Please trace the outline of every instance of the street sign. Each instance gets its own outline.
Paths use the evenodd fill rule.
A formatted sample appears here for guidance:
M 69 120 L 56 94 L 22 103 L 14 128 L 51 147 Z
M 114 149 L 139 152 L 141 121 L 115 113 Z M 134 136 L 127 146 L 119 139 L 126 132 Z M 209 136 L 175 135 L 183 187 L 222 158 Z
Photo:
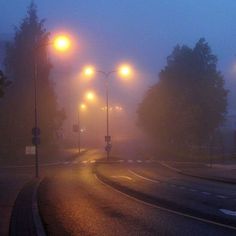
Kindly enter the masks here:
M 35 145 L 39 145 L 40 143 L 40 137 L 36 136 L 32 138 L 32 144 Z
M 111 142 L 111 136 L 105 136 L 105 142 Z
M 106 152 L 110 152 L 112 147 L 112 144 L 110 143 L 105 146 L 105 150 Z
M 41 128 L 35 127 L 33 128 L 32 129 L 32 135 L 35 136 L 39 136 L 41 132 L 40 129 Z
M 35 147 L 36 146 L 26 146 L 25 149 L 25 154 L 28 155 L 35 155 L 36 150 Z

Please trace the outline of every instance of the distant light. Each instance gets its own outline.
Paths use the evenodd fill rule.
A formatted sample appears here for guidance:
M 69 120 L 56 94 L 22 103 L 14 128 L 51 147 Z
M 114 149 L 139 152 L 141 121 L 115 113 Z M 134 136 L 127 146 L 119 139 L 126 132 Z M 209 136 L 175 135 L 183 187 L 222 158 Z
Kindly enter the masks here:
M 95 71 L 94 67 L 90 66 L 88 66 L 84 68 L 84 75 L 87 77 L 92 77 L 94 75 Z
M 86 99 L 89 101 L 94 101 L 95 99 L 95 95 L 93 91 L 88 91 L 85 95 Z
M 81 103 L 80 105 L 80 109 L 83 110 L 85 110 L 87 107 L 85 103 Z
M 122 111 L 124 109 L 120 106 L 115 106 L 115 109 L 118 111 Z

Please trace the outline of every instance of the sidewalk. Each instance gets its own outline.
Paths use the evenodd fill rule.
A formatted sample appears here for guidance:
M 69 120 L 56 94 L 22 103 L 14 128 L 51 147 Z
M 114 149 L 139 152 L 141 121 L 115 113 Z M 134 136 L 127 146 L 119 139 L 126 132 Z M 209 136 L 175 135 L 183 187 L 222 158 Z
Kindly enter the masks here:
M 204 163 L 182 162 L 166 162 L 162 161 L 161 164 L 166 167 L 181 174 L 189 176 L 201 178 L 209 180 L 227 183 L 232 184 L 236 184 L 236 162 L 234 163 L 226 163 L 218 164 L 220 163 L 214 164 Z

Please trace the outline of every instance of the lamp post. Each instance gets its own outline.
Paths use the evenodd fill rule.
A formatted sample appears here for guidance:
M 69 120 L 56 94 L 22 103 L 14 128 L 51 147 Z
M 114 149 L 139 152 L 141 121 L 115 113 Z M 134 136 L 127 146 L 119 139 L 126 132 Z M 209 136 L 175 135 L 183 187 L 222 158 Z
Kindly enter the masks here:
M 40 143 L 40 129 L 38 123 L 38 100 L 37 102 L 38 88 L 37 84 L 38 76 L 38 50 L 43 47 L 46 47 L 53 44 L 56 49 L 60 51 L 66 51 L 70 46 L 70 41 L 68 37 L 63 35 L 59 35 L 61 36 L 58 36 L 52 41 L 42 44 L 38 43 L 35 39 L 34 56 L 34 127 L 32 130 L 32 136 L 33 134 L 32 142 L 35 147 L 35 177 L 38 178 L 39 176 L 39 162 L 38 151 L 38 147 Z
M 109 79 L 112 74 L 118 72 L 121 76 L 126 77 L 127 77 L 130 75 L 131 71 L 130 67 L 127 65 L 122 65 L 121 67 L 116 70 L 114 70 L 107 72 L 99 70 L 95 70 L 94 67 L 90 66 L 86 67 L 84 70 L 84 75 L 88 77 L 92 77 L 93 76 L 95 72 L 102 74 L 104 77 L 105 83 L 105 87 L 106 105 L 106 133 L 105 140 L 106 144 L 105 148 L 107 155 L 107 160 L 111 159 L 110 158 L 110 153 L 112 145 L 111 144 L 110 128 L 109 111 Z
M 81 103 L 78 109 L 77 117 L 78 133 L 78 152 L 80 155 L 81 151 L 81 119 L 80 112 L 81 110 L 85 110 L 87 107 L 85 103 Z

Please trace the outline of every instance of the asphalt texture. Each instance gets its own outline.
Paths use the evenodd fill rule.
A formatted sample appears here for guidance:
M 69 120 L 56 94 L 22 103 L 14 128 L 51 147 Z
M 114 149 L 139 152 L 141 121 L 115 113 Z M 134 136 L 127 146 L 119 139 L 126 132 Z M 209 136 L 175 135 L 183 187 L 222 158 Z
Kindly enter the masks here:
M 172 209 L 174 202 L 179 208 L 174 209 L 177 211 L 185 209 L 198 210 L 204 216 L 212 215 L 212 219 L 224 217 L 223 213 L 219 213 L 219 207 L 231 208 L 233 211 L 234 203 L 229 202 L 235 197 L 235 188 L 227 185 L 200 180 L 193 179 L 189 177 L 179 176 L 153 164 L 97 164 L 92 160 L 98 160 L 103 156 L 98 152 L 87 152 L 79 162 L 69 163 L 44 179 L 39 188 L 39 206 L 45 228 L 48 235 L 204 235 L 236 235 L 236 231 L 219 225 L 206 222 L 171 212 L 161 208 L 146 204 L 144 198 L 142 202 L 121 193 L 112 184 L 108 185 L 97 178 L 97 171 L 111 181 L 135 190 L 140 192 L 167 200 L 165 207 Z M 226 216 L 226 220 L 233 224 L 235 218 Z M 230 200 L 222 198 L 222 196 L 230 197 Z M 192 211 L 186 211 L 191 215 Z

